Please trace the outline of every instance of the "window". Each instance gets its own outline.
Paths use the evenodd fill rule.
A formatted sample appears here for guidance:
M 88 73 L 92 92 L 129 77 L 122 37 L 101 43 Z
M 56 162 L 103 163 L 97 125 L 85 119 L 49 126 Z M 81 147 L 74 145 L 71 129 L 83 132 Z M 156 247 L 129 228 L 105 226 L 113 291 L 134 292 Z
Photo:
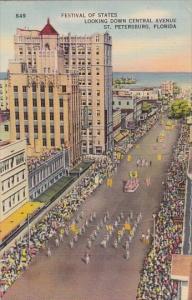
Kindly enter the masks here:
M 46 125 L 42 125 L 42 132 L 45 133 L 46 133 Z
M 54 127 L 52 124 L 50 127 L 50 132 L 53 133 L 55 132 Z
M 41 114 L 42 120 L 45 120 L 46 118 L 45 112 L 42 112 Z
M 63 98 L 60 98 L 59 101 L 60 107 L 63 107 Z
M 97 110 L 97 116 L 100 116 L 100 110 Z
M 18 86 L 13 86 L 13 90 L 14 92 L 18 92 Z
M 54 120 L 54 113 L 52 112 L 50 112 L 50 120 Z
M 37 107 L 37 99 L 35 98 L 33 98 L 33 106 L 36 107 Z
M 100 130 L 97 130 L 97 135 L 100 135 Z
M 27 105 L 27 98 L 23 98 L 23 106 L 26 107 Z
M 5 131 L 9 131 L 9 126 L 8 125 L 4 125 L 4 129 Z
M 18 120 L 19 120 L 19 112 L 15 112 L 15 119 Z
M 60 133 L 64 133 L 64 126 L 60 126 Z
M 38 133 L 38 125 L 34 125 L 34 133 Z
M 47 144 L 46 138 L 43 138 L 43 146 L 46 146 Z
M 65 139 L 61 138 L 61 145 L 64 145 L 64 140 Z
M 53 138 L 51 138 L 51 146 L 55 146 L 55 139 Z
M 20 131 L 20 125 L 16 125 L 16 132 L 19 133 Z
M 119 101 L 118 104 L 121 105 L 121 101 Z
M 49 85 L 49 93 L 53 93 L 53 86 L 51 85 Z
M 18 98 L 15 98 L 14 101 L 16 107 L 20 106 L 19 105 L 19 103 Z
M 97 106 L 100 106 L 100 100 L 97 100 Z
M 33 83 L 32 86 L 32 92 L 36 92 L 36 83 Z
M 24 112 L 24 120 L 28 120 L 28 112 Z
M 44 84 L 41 84 L 40 87 L 40 92 L 45 92 L 45 88 Z
M 23 86 L 22 88 L 23 92 L 27 92 L 27 86 Z
M 62 92 L 65 93 L 66 91 L 66 85 L 62 85 Z
M 60 120 L 64 121 L 62 120 L 64 120 L 64 116 L 62 112 L 60 114 Z
M 127 105 L 129 105 L 129 101 L 127 101 Z
M 49 106 L 52 107 L 53 107 L 53 99 L 49 99 Z
M 97 96 L 100 96 L 100 92 L 101 91 L 97 90 Z
M 28 125 L 25 125 L 24 128 L 25 128 L 25 132 L 28 133 Z
M 45 107 L 45 99 L 43 98 L 41 98 L 41 107 Z
M 33 119 L 36 120 L 37 120 L 37 112 L 33 112 Z

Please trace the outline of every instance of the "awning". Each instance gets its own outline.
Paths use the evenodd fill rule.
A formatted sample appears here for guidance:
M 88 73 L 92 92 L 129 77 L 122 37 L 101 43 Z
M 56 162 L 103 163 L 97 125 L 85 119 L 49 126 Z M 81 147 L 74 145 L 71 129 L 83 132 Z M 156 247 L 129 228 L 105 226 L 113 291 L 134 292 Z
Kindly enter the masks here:
M 21 224 L 26 220 L 28 215 L 30 215 L 36 211 L 38 209 L 43 206 L 43 204 L 39 202 L 33 202 L 29 201 L 19 208 L 13 213 L 8 217 L 1 222 L 0 223 L 0 242 Z

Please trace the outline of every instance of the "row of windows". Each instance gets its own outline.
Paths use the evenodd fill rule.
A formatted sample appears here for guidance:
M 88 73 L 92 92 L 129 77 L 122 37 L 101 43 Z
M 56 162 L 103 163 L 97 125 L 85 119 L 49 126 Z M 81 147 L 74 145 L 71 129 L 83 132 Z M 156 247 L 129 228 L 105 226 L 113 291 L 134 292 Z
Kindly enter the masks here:
M 13 187 L 16 184 L 22 181 L 23 179 L 24 181 L 25 175 L 24 169 L 23 171 L 18 173 L 3 181 L 2 182 L 2 191 L 6 191 Z
M 33 112 L 33 120 L 38 120 L 38 114 L 37 112 Z M 46 120 L 46 113 L 44 112 L 41 113 L 41 118 L 42 120 Z M 54 120 L 54 113 L 52 112 L 50 112 L 49 117 L 50 120 Z M 60 121 L 63 121 L 64 119 L 64 113 L 62 112 L 60 112 Z M 19 112 L 15 112 L 15 119 L 18 120 L 20 119 L 19 114 Z M 28 120 L 28 112 L 24 112 L 24 120 Z
M 87 135 L 87 131 L 85 130 L 83 130 L 82 133 L 82 135 Z M 101 134 L 101 131 L 99 130 L 97 130 L 96 134 L 99 135 Z M 89 130 L 89 135 L 92 135 L 93 134 L 92 130 Z
M 34 125 L 34 133 L 38 133 L 39 130 L 38 125 Z M 42 133 L 46 133 L 47 131 L 47 127 L 44 125 L 42 125 Z M 52 124 L 50 127 L 50 133 L 55 133 L 55 128 Z M 30 126 L 26 125 L 24 127 L 25 132 L 28 133 L 29 131 L 29 127 Z M 16 132 L 19 133 L 20 133 L 20 125 L 16 125 Z M 60 127 L 60 133 L 64 133 L 64 127 L 62 124 Z
M 88 145 L 86 144 L 90 145 L 88 146 L 92 146 L 94 144 L 92 143 L 94 142 L 90 141 L 87 143 L 88 142 L 86 141 L 82 141 L 82 146 L 84 147 Z M 98 140 L 97 143 L 99 146 L 101 144 L 100 140 Z
M 28 103 L 28 102 L 27 98 L 24 98 L 23 101 L 23 106 L 26 107 L 27 107 Z M 53 99 L 49 99 L 49 107 L 53 107 L 54 106 L 54 102 Z M 16 98 L 14 99 L 15 107 L 18 107 L 19 106 L 19 102 L 18 98 Z M 33 103 L 33 107 L 37 107 L 37 99 L 35 98 L 32 99 Z M 41 107 L 45 107 L 45 103 L 46 103 L 44 98 L 41 98 Z M 59 106 L 62 107 L 63 107 L 63 98 L 60 98 L 59 101 Z
M 11 207 L 15 206 L 18 202 L 20 202 L 24 200 L 26 196 L 26 191 L 24 187 L 23 189 L 22 189 L 11 196 L 2 202 L 2 206 L 3 212 L 9 211 Z
M 37 91 L 37 87 L 36 83 L 32 83 L 32 92 L 36 92 Z M 45 86 L 42 82 L 40 85 L 40 92 L 45 92 Z M 49 93 L 53 93 L 53 86 L 51 83 L 48 87 L 48 89 Z M 15 93 L 18 92 L 18 86 L 13 86 L 13 90 Z M 27 92 L 27 88 L 29 87 L 26 86 L 22 86 L 22 90 L 23 92 Z M 62 85 L 62 92 L 65 93 L 66 91 L 66 85 Z
M 121 102 L 123 101 L 118 101 L 118 105 L 122 105 L 120 104 L 125 103 L 125 101 Z M 117 102 L 113 101 L 112 102 L 113 105 L 117 105 Z M 126 101 L 126 105 L 129 105 L 131 103 L 128 101 Z
M 0 165 L 0 173 L 4 173 L 2 172 L 7 171 L 11 169 L 16 166 L 20 165 L 21 164 L 25 161 L 24 153 L 21 153 L 16 156 L 1 162 Z
M 55 146 L 55 139 L 53 138 L 50 139 L 51 145 L 51 146 Z M 47 146 L 47 139 L 45 138 L 43 138 L 43 146 Z M 61 145 L 64 145 L 64 138 L 61 138 L 60 141 Z

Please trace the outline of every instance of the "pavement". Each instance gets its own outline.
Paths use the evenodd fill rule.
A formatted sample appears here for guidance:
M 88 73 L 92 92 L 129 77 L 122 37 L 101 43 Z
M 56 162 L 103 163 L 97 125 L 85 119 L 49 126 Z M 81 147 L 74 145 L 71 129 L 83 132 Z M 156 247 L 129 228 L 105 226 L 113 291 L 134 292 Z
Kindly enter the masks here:
M 121 162 L 116 173 L 113 177 L 113 185 L 111 189 L 104 184 L 97 189 L 86 201 L 83 205 L 82 209 L 85 215 L 89 216 L 91 212 L 95 211 L 97 215 L 96 221 L 91 224 L 85 234 L 79 238 L 73 249 L 69 249 L 69 238 L 65 238 L 64 242 L 57 248 L 51 242 L 52 257 L 47 257 L 44 249 L 36 256 L 28 268 L 13 285 L 7 292 L 3 299 L 8 300 L 12 299 L 15 300 L 135 300 L 140 273 L 149 246 L 143 244 L 140 240 L 142 232 L 146 233 L 148 227 L 153 231 L 153 222 L 152 217 L 153 213 L 157 211 L 162 197 L 162 182 L 164 179 L 170 158 L 172 145 L 176 142 L 177 128 L 166 133 L 165 140 L 161 143 L 156 143 L 156 138 L 162 131 L 163 127 L 157 124 L 150 131 L 138 144 L 130 153 L 132 157 L 132 161 L 128 162 L 126 157 Z M 86 265 L 82 260 L 86 250 L 87 239 L 95 228 L 98 221 L 102 218 L 107 210 L 110 212 L 110 224 L 122 211 L 126 217 L 132 209 L 134 217 L 140 212 L 142 213 L 142 220 L 130 247 L 130 257 L 128 261 L 124 257 L 125 250 L 120 245 L 116 250 L 112 245 L 110 241 L 106 249 L 101 247 L 100 243 L 104 235 L 104 229 L 93 244 L 90 252 L 90 263 Z M 152 166 L 147 168 L 138 168 L 138 172 L 140 181 L 140 187 L 133 193 L 123 193 L 123 181 L 128 179 L 129 171 L 136 170 L 136 158 L 141 157 L 152 161 Z M 151 186 L 147 188 L 144 181 L 147 176 L 151 176 Z M 157 154 L 163 154 L 163 160 L 157 161 Z

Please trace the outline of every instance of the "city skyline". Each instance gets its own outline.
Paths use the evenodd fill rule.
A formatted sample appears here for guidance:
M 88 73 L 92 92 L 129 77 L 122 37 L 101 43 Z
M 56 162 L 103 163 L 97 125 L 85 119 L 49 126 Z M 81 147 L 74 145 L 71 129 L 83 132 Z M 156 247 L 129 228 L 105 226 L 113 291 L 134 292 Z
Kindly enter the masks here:
M 118 72 L 192 72 L 191 46 L 191 31 L 190 33 L 191 23 L 190 17 L 191 11 L 191 5 L 187 0 L 182 2 L 174 1 L 175 5 L 162 1 L 153 3 L 153 7 L 150 6 L 151 1 L 138 1 L 134 3 L 131 1 L 114 3 L 110 12 L 117 13 L 118 18 L 177 18 L 176 29 L 146 30 L 139 30 L 135 29 L 129 30 L 114 30 L 116 29 L 107 30 L 113 39 L 113 71 Z M 8 59 L 14 59 L 14 48 L 13 37 L 17 28 L 42 29 L 48 17 L 50 17 L 51 22 L 57 31 L 61 34 L 67 35 L 68 33 L 80 35 L 89 35 L 97 32 L 101 33 L 107 31 L 103 29 L 103 24 L 85 24 L 81 18 L 65 18 L 61 16 L 62 13 L 71 12 L 88 14 L 90 12 L 102 12 L 109 13 L 109 5 L 106 1 L 93 2 L 81 1 L 79 6 L 79 1 L 56 1 L 54 4 L 48 1 L 44 2 L 39 1 L 37 10 L 37 2 L 29 1 L 31 2 L 25 3 L 8 2 L 1 3 L 1 19 L 0 23 L 1 33 L 1 72 L 7 71 L 8 67 Z M 16 13 L 26 13 L 26 18 L 16 18 Z

